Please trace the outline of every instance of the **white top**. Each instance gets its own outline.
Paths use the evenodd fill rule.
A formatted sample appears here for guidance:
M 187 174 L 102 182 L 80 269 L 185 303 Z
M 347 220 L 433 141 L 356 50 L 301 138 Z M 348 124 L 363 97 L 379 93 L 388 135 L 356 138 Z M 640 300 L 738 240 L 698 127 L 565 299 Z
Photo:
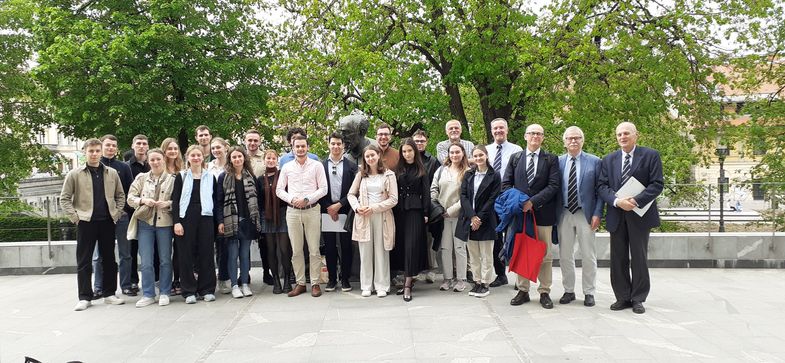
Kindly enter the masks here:
M 366 185 L 368 196 L 369 201 L 369 205 L 371 204 L 380 203 L 383 199 L 384 183 L 385 179 L 383 174 L 377 174 L 375 175 L 369 175 L 366 179 Z
M 518 145 L 506 141 L 501 144 L 502 148 L 502 157 L 500 170 L 494 170 L 497 172 L 503 177 L 510 159 L 511 155 L 519 151 L 522 151 L 522 147 Z M 487 161 L 489 165 L 493 166 L 496 156 L 498 148 L 496 143 L 492 143 L 486 146 L 488 157 Z

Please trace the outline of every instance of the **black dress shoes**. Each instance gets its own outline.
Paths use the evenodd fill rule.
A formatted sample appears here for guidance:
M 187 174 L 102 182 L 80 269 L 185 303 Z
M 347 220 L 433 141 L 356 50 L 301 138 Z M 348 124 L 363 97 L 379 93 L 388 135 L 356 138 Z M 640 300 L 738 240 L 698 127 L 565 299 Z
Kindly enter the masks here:
M 498 275 L 495 280 L 491 282 L 489 286 L 492 287 L 497 287 L 508 284 L 508 280 L 506 276 L 502 275 Z
M 528 293 L 529 292 L 519 291 L 515 297 L 510 301 L 510 305 L 516 306 L 530 301 L 530 298 Z
M 558 302 L 561 304 L 568 304 L 572 301 L 576 300 L 576 296 L 575 293 L 571 293 L 565 292 Z
M 617 301 L 611 305 L 609 309 L 616 311 L 623 310 L 632 307 L 632 303 L 629 301 Z
M 551 309 L 555 306 L 554 305 L 551 299 L 547 293 L 541 293 L 540 298 L 540 303 L 543 308 L 547 309 Z
M 632 302 L 632 308 L 633 312 L 637 314 L 641 314 L 645 313 L 645 309 L 642 303 L 640 302 Z
M 584 306 L 589 307 L 591 307 L 595 305 L 595 300 L 593 296 L 594 295 L 585 295 L 584 302 Z

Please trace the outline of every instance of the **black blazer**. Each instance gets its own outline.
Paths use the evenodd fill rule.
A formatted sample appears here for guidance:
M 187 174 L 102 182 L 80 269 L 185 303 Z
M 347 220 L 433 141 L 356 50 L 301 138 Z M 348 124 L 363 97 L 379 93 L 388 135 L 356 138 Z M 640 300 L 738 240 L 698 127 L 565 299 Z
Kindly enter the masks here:
M 345 157 L 343 159 L 343 173 L 341 183 L 340 201 L 341 207 L 339 211 L 340 214 L 346 214 L 349 212 L 350 208 L 347 197 L 348 192 L 358 170 L 357 164 Z M 319 200 L 322 213 L 327 213 L 327 207 L 333 204 L 331 194 L 330 178 L 334 177 L 328 162 L 329 156 L 322 162 L 327 178 L 327 183 L 328 189 L 327 194 Z
M 457 226 L 455 230 L 455 237 L 465 241 L 469 239 L 480 241 L 494 240 L 496 237 L 497 216 L 494 210 L 494 204 L 497 197 L 500 192 L 501 178 L 490 166 L 487 175 L 483 178 L 477 191 L 476 196 L 474 190 L 474 180 L 476 172 L 475 167 L 466 172 L 461 185 L 460 197 L 461 207 L 461 213 L 459 214 Z M 471 218 L 476 215 L 481 219 L 482 223 L 477 231 L 471 231 Z M 472 201 L 475 201 L 476 210 L 472 206 Z
M 556 196 L 561 190 L 561 180 L 557 156 L 540 149 L 539 158 L 532 185 L 529 185 L 526 175 L 526 147 L 524 150 L 511 155 L 509 162 L 502 180 L 502 191 L 514 187 L 528 195 L 532 203 L 538 226 L 551 226 L 556 224 L 557 203 Z M 513 164 L 517 164 L 513 169 Z
M 636 146 L 633 152 L 632 162 L 629 173 L 645 186 L 645 190 L 634 198 L 639 206 L 644 206 L 650 202 L 655 201 L 647 212 L 642 218 L 634 212 L 628 212 L 628 221 L 639 222 L 642 227 L 649 229 L 661 225 L 657 205 L 655 199 L 662 192 L 664 183 L 662 172 L 662 165 L 659 153 L 655 150 L 646 147 Z M 621 188 L 622 151 L 618 150 L 605 156 L 601 162 L 601 166 L 597 184 L 599 197 L 608 205 L 606 216 L 606 229 L 612 233 L 617 230 L 623 210 L 613 206 L 616 191 Z

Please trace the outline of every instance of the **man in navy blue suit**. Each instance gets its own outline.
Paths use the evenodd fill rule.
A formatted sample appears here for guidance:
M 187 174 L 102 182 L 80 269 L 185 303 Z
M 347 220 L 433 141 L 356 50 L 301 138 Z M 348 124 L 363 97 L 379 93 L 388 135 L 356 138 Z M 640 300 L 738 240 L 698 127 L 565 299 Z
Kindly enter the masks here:
M 328 188 L 327 195 L 320 199 L 321 212 L 329 215 L 336 222 L 339 214 L 347 214 L 350 209 L 347 197 L 348 192 L 357 172 L 358 166 L 344 155 L 344 147 L 343 138 L 340 133 L 336 132 L 329 137 L 329 148 L 330 152 L 327 158 L 322 162 L 328 182 Z M 352 272 L 353 250 L 350 232 L 323 232 L 322 236 L 325 243 L 325 252 L 329 278 L 325 291 L 334 291 L 337 285 L 339 260 L 340 260 L 340 272 L 341 288 L 345 293 L 352 290 L 349 280 Z M 340 243 L 341 254 L 339 259 L 338 252 L 338 243 Z
M 560 183 L 558 163 L 558 157 L 541 149 L 541 145 L 544 138 L 544 129 L 539 124 L 532 124 L 527 127 L 525 135 L 526 147 L 523 151 L 513 154 L 503 176 L 502 191 L 514 187 L 530 197 L 522 206 L 523 213 L 533 210 L 536 218 L 536 226 L 539 239 L 546 243 L 548 249 L 542 263 L 538 277 L 539 285 L 537 290 L 540 295 L 540 303 L 544 309 L 553 309 L 553 304 L 549 295 L 552 283 L 552 258 L 550 250 L 553 225 L 556 225 L 556 196 L 560 189 Z M 529 293 L 530 281 L 519 275 L 517 279 L 518 294 L 510 301 L 510 305 L 519 305 L 530 301 Z M 518 163 L 515 167 L 511 167 L 514 163 Z
M 584 144 L 584 133 L 578 126 L 570 126 L 564 131 L 563 139 L 567 152 L 559 157 L 559 166 L 561 173 L 561 191 L 558 195 L 557 212 L 560 262 L 562 274 L 562 283 L 565 291 L 559 304 L 567 304 L 576 299 L 575 290 L 575 263 L 574 252 L 576 240 L 580 246 L 582 259 L 582 288 L 584 296 L 584 305 L 590 307 L 595 305 L 594 299 L 597 265 L 595 239 L 595 232 L 599 225 L 604 204 L 597 196 L 596 182 L 600 172 L 600 160 L 597 156 L 581 151 Z
M 610 233 L 610 243 L 611 283 L 617 301 L 610 306 L 611 310 L 621 310 L 632 307 L 634 313 L 641 314 L 646 311 L 643 305 L 650 290 L 650 283 L 647 262 L 647 251 L 650 229 L 659 226 L 660 222 L 656 199 L 663 189 L 662 163 L 658 152 L 653 149 L 637 146 L 638 132 L 634 124 L 622 121 L 616 128 L 616 139 L 622 149 L 606 156 L 603 160 L 598 185 L 599 197 L 608 204 L 606 219 L 606 228 Z M 616 196 L 617 191 L 632 178 L 636 179 L 646 188 L 635 196 Z M 634 209 L 638 207 L 643 208 L 651 202 L 653 203 L 643 216 L 638 215 Z

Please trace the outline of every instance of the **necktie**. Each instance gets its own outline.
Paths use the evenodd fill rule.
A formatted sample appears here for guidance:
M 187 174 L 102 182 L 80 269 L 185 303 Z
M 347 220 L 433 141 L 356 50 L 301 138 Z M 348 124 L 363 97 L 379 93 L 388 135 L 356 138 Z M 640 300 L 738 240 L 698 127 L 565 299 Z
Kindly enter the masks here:
M 575 157 L 571 157 L 571 165 L 569 173 L 568 182 L 568 210 L 574 214 L 579 208 L 578 203 L 577 182 L 576 161 Z
M 529 154 L 529 162 L 527 168 L 527 177 L 528 183 L 530 187 L 533 182 L 534 176 L 535 175 L 534 160 L 536 154 L 532 152 L 532 153 Z
M 502 145 L 497 145 L 497 151 L 496 155 L 494 159 L 493 166 L 492 166 L 495 172 L 500 172 L 502 160 Z
M 626 154 L 625 159 L 623 165 L 622 172 L 621 185 L 624 185 L 630 177 L 629 172 L 630 174 L 630 162 L 631 156 L 630 154 Z

